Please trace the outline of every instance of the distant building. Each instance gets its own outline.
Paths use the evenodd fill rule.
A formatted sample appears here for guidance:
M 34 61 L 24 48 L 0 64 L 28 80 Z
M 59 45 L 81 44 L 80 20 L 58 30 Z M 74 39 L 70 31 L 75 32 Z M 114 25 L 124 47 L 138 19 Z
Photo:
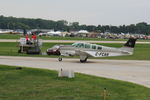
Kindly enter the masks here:
M 13 30 L 7 29 L 0 29 L 0 33 L 9 33 L 13 32 Z
M 77 32 L 76 35 L 78 37 L 88 37 L 89 32 L 86 30 L 81 30 Z

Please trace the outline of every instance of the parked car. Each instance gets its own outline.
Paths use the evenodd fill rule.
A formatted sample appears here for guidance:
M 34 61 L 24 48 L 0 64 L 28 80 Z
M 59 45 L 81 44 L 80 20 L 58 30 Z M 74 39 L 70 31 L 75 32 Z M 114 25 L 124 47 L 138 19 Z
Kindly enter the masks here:
M 60 55 L 59 46 L 58 45 L 54 45 L 52 48 L 48 48 L 46 52 L 48 55 Z

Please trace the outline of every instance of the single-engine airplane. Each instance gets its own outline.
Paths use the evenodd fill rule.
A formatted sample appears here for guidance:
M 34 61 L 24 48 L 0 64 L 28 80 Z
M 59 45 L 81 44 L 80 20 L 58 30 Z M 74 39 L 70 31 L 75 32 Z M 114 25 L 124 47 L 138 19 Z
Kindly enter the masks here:
M 78 42 L 74 43 L 71 45 L 60 45 L 60 49 L 59 47 L 60 53 L 60 57 L 57 59 L 60 61 L 62 61 L 62 56 L 80 56 L 80 61 L 81 63 L 86 62 L 89 57 L 103 57 L 116 56 L 120 56 L 131 55 L 133 54 L 136 41 L 136 39 L 134 38 L 129 38 L 129 40 L 125 43 L 123 47 L 119 48 L 110 47 L 94 44 L 87 43 L 83 42 Z

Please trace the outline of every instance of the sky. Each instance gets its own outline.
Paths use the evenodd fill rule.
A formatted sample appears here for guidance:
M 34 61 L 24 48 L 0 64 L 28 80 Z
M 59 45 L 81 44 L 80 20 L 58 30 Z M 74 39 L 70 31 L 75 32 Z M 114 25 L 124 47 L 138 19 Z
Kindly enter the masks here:
M 79 22 L 80 24 L 95 25 L 124 25 L 135 24 L 141 22 L 145 22 L 150 23 L 150 0 L 0 0 L 0 15 L 9 16 L 19 17 L 32 18 L 39 18 L 58 21 L 56 20 L 66 20 L 69 22 Z

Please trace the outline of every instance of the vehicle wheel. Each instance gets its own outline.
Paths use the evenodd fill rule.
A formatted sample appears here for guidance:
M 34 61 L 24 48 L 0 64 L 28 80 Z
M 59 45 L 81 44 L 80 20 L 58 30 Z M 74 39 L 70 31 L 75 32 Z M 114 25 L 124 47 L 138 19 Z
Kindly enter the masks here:
M 30 54 L 28 49 L 27 51 L 26 49 L 26 54 Z
M 42 54 L 41 50 L 40 50 L 36 53 L 40 55 L 41 54 Z
M 52 55 L 48 52 L 46 52 L 47 55 Z
M 21 50 L 18 50 L 18 53 L 21 53 Z
M 62 61 L 62 58 L 60 57 L 59 56 L 58 61 Z
M 55 55 L 60 55 L 60 52 L 59 52 Z

